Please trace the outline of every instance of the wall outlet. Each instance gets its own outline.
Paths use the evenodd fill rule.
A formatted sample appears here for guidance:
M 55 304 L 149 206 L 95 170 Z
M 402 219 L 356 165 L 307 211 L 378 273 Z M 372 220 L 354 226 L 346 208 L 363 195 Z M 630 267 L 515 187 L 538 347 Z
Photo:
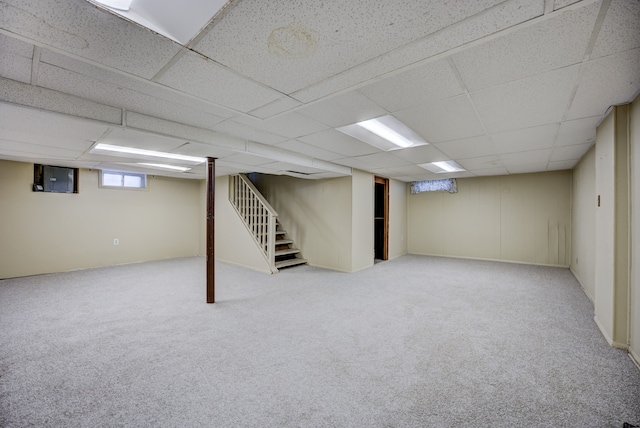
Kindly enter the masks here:
M 113 245 L 115 246 L 119 245 L 119 239 L 117 238 L 116 237 L 113 241 Z

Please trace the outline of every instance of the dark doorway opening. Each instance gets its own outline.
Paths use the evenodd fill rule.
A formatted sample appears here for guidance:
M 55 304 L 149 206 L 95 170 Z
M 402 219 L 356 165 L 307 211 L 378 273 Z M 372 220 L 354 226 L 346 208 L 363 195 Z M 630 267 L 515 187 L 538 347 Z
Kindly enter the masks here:
M 374 254 L 375 262 L 386 260 L 388 259 L 388 231 L 389 189 L 389 180 L 381 177 L 375 177 L 374 184 Z

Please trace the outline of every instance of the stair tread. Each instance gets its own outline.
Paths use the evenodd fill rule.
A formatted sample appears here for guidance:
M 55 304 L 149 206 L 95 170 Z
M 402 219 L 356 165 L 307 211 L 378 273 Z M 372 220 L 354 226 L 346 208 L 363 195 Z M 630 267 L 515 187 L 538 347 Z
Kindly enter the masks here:
M 283 245 L 285 245 L 292 244 L 294 241 L 290 239 L 279 239 L 281 240 L 276 240 L 275 243 L 276 246 Z
M 306 264 L 308 260 L 301 258 L 292 258 L 294 259 L 290 259 L 278 262 L 275 263 L 276 268 L 280 268 L 292 266 L 300 264 Z
M 300 251 L 299 249 L 291 248 L 290 249 L 280 250 L 275 251 L 275 255 L 276 257 L 279 256 L 293 254 L 299 253 Z

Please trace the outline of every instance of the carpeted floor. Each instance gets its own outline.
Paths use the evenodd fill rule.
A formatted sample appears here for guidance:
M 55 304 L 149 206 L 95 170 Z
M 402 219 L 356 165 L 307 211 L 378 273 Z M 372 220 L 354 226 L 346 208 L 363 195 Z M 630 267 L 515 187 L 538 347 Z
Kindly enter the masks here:
M 204 258 L 187 258 L 0 281 L 0 426 L 5 427 L 153 427 L 621 427 L 624 421 L 640 425 L 640 373 L 624 351 L 610 348 L 595 326 L 591 304 L 568 269 L 406 255 L 351 275 L 303 266 L 268 275 L 217 262 L 217 304 L 205 304 Z

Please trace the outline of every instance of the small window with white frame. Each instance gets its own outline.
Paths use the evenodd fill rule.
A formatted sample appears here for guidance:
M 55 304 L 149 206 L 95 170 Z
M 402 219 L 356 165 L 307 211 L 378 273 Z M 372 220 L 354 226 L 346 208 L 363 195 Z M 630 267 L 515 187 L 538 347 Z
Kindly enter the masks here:
M 113 188 L 136 189 L 145 189 L 147 185 L 146 175 L 147 174 L 112 170 L 101 170 L 99 175 L 100 177 L 100 187 Z

